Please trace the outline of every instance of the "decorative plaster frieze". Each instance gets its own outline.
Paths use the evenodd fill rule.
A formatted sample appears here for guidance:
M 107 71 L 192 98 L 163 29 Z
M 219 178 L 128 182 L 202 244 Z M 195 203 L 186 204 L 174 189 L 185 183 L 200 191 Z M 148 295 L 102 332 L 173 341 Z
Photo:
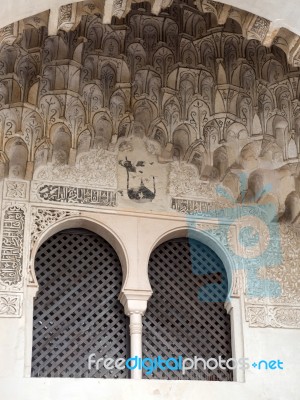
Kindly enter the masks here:
M 72 211 L 61 209 L 51 209 L 37 208 L 33 208 L 32 212 L 31 225 L 31 249 L 42 234 L 44 232 L 52 225 L 59 221 L 66 219 L 70 217 L 81 215 L 79 211 Z
M 25 219 L 25 209 L 17 205 L 13 205 L 5 208 L 3 212 L 2 229 L 2 245 L 1 250 L 0 273 L 0 290 L 20 290 L 23 283 L 23 254 Z
M 87 188 L 83 188 L 76 186 L 67 186 L 48 184 L 40 184 L 35 187 L 35 197 L 41 201 L 46 202 L 52 202 L 78 204 L 86 206 L 116 207 L 117 203 L 116 192 L 109 190 L 100 190 Z
M 117 184 L 117 156 L 115 153 L 101 149 L 92 149 L 88 152 L 78 156 L 77 159 L 76 165 L 72 166 L 68 165 L 61 165 L 58 163 L 51 164 L 46 166 L 39 167 L 34 174 L 34 180 L 45 182 L 52 182 L 66 184 L 86 185 L 93 188 L 116 188 Z
M 262 42 L 265 38 L 266 37 L 269 30 L 270 25 L 270 21 L 264 18 L 257 16 L 255 16 L 252 21 L 249 27 L 248 26 L 247 38 L 250 39 L 256 39 Z
M 177 198 L 172 198 L 171 202 L 171 206 L 172 210 L 185 214 L 189 214 L 205 212 L 209 212 L 215 210 L 215 203 L 211 202 L 203 201 L 195 199 Z
M 246 304 L 246 319 L 249 323 L 249 327 L 262 328 L 270 327 L 275 328 L 279 328 L 300 329 L 300 307 L 277 306 L 265 305 L 258 305 Z

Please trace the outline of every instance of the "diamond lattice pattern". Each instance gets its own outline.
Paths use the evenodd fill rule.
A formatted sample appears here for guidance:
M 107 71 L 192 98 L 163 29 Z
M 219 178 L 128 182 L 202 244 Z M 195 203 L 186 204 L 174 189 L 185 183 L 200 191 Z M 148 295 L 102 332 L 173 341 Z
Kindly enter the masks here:
M 230 318 L 223 306 L 228 290 L 228 283 L 226 273 L 221 260 L 209 247 L 195 240 L 183 238 L 169 241 L 162 244 L 153 251 L 149 263 L 149 275 L 153 293 L 148 305 L 144 320 L 143 347 L 143 356 L 153 358 L 160 356 L 165 359 L 171 357 L 202 357 L 206 360 L 210 358 L 217 358 L 227 359 L 231 358 L 231 347 Z M 144 373 L 144 377 L 160 379 L 232 380 L 232 370 L 218 368 L 213 370 L 203 369 L 203 363 L 199 362 L 197 370 L 189 370 L 183 376 L 182 371 L 158 370 L 149 376 Z
M 122 272 L 120 262 L 114 249 L 103 239 L 97 235 L 82 229 L 59 232 L 42 244 L 36 256 L 35 267 L 39 288 L 34 304 L 32 371 L 32 377 L 83 377 L 128 378 L 128 370 L 105 370 L 101 362 L 99 372 L 94 368 L 88 371 L 88 356 L 92 353 L 96 354 L 96 359 L 103 357 L 128 357 L 128 324 L 123 307 L 118 300 L 122 282 Z

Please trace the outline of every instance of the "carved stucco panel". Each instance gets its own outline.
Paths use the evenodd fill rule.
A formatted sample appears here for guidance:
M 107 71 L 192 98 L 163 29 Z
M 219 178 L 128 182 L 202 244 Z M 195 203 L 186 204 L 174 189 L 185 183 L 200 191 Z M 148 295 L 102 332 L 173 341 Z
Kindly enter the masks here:
M 22 290 L 23 284 L 23 273 L 24 251 L 25 218 L 26 216 L 26 206 L 15 203 L 15 204 L 6 205 L 5 209 L 4 207 L 1 227 L 2 239 L 1 251 L 0 270 L 0 290 L 13 291 L 18 291 Z
M 249 323 L 249 327 L 260 328 L 264 328 L 268 327 L 279 328 L 300 329 L 300 307 L 277 306 L 265 305 L 246 304 L 246 319 Z
M 22 293 L 10 293 L 0 292 L 0 318 L 5 317 L 14 318 L 21 317 L 22 313 L 23 295 Z
M 80 211 L 61 209 L 55 209 L 39 208 L 33 207 L 31 217 L 31 249 L 42 234 L 44 232 L 52 225 L 59 221 L 66 219 L 70 217 L 80 215 Z
M 204 231 L 213 236 L 221 245 L 225 247 L 233 257 L 236 269 L 233 273 L 232 280 L 232 297 L 243 294 L 245 298 L 245 302 L 246 318 L 251 327 L 267 327 L 300 328 L 300 289 L 299 284 L 300 280 L 299 273 L 300 258 L 299 255 L 300 243 L 299 238 L 299 230 L 283 224 L 279 226 L 280 234 L 280 238 L 270 238 L 275 241 L 276 251 L 272 246 L 270 250 L 275 252 L 280 257 L 279 261 L 266 267 L 269 257 L 265 258 L 263 262 L 258 269 L 254 263 L 252 268 L 251 258 L 257 254 L 246 252 L 244 246 L 239 243 L 239 221 L 228 225 L 210 221 L 209 223 L 199 222 L 190 224 L 200 230 Z M 266 244 L 268 239 L 266 237 L 261 240 L 259 250 L 263 255 L 266 250 Z M 255 227 L 263 233 L 260 228 L 261 223 Z M 276 242 L 276 239 L 280 239 L 280 243 Z M 258 290 L 257 295 L 254 289 Z M 256 263 L 260 261 L 257 258 Z M 256 226 L 252 223 L 253 228 Z
M 16 199 L 14 200 L 22 199 L 26 199 L 28 191 L 28 183 L 24 181 L 15 181 L 7 180 L 5 183 L 5 191 L 4 195 L 5 199 Z
M 30 253 L 28 256 L 29 261 L 28 265 L 27 278 L 27 285 L 30 286 L 37 287 L 38 283 L 36 282 L 34 270 L 34 261 L 32 251 L 36 243 L 44 232 L 58 221 L 62 221 L 74 216 L 78 216 L 82 213 L 79 211 L 63 209 L 50 209 L 39 207 L 32 207 L 31 212 L 31 228 L 29 241 L 30 243 Z

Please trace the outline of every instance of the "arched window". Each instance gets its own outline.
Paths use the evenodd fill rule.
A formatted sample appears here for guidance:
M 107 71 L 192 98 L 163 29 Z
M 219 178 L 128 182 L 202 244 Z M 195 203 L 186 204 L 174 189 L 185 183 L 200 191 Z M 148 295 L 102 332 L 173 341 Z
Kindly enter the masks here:
M 118 300 L 122 282 L 122 272 L 120 262 L 114 249 L 101 237 L 85 229 L 73 229 L 59 232 L 51 237 L 40 246 L 35 259 L 36 276 L 39 284 L 39 290 L 34 302 L 32 368 L 31 376 L 36 377 L 89 377 L 112 378 L 128 378 L 128 369 L 104 369 L 103 362 L 99 363 L 98 371 L 95 364 L 89 371 L 88 356 L 95 353 L 95 359 L 104 358 L 128 358 L 128 340 L 127 318 L 124 313 L 123 307 Z
M 206 362 L 209 358 L 228 360 L 232 357 L 230 318 L 223 306 L 228 294 L 228 284 L 226 272 L 221 260 L 209 247 L 193 239 L 181 238 L 170 240 L 161 244 L 152 252 L 149 262 L 149 276 L 153 294 L 149 301 L 144 320 L 143 345 L 143 357 L 155 358 L 159 356 L 165 360 L 174 357 L 192 358 L 196 357 L 203 358 Z M 230 360 L 228 369 L 205 367 L 205 362 L 199 361 L 197 367 L 189 370 L 184 374 L 179 370 L 173 370 L 167 369 L 163 371 L 159 368 L 149 375 L 145 373 L 144 377 L 160 379 L 218 380 L 227 381 L 233 380 L 232 365 Z M 211 360 L 208 367 L 214 367 L 215 363 Z M 175 367 L 175 363 L 170 364 Z

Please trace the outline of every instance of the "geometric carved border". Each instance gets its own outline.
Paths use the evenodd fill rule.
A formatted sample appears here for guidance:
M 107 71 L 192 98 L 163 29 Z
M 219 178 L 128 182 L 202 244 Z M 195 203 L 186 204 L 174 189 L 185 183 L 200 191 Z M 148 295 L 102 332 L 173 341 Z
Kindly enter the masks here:
M 16 291 L 20 290 L 23 284 L 22 280 L 23 274 L 22 275 L 23 265 L 23 245 L 24 239 L 25 217 L 25 212 L 23 208 L 18 205 L 9 205 L 4 211 L 2 225 L 2 242 L 0 266 L 0 286 L 1 290 Z
M 286 306 L 278 306 L 260 305 L 246 304 L 246 321 L 248 321 L 250 327 L 258 327 L 263 328 L 267 327 L 280 328 L 289 328 L 300 329 L 300 307 Z

